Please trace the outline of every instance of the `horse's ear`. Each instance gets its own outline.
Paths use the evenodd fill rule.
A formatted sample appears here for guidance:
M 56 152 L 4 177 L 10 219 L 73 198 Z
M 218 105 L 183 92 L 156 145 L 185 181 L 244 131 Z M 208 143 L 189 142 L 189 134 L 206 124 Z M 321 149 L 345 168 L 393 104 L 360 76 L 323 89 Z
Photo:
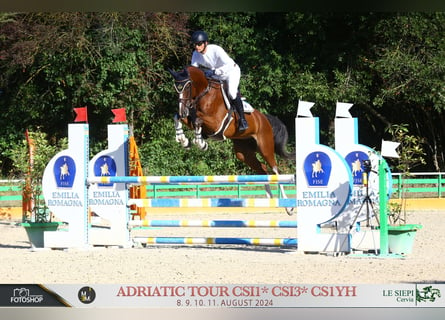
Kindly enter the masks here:
M 167 70 L 174 78 L 176 74 L 176 72 L 170 68 L 167 68 Z

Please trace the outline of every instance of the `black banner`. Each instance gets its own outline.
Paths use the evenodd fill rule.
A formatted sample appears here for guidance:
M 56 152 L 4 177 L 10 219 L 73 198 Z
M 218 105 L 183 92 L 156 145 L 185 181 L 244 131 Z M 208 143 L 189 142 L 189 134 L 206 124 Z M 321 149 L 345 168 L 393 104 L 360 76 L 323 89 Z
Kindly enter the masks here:
M 32 284 L 0 284 L 0 307 L 70 307 L 70 305 L 61 297 L 56 293 L 49 290 L 42 285 Z

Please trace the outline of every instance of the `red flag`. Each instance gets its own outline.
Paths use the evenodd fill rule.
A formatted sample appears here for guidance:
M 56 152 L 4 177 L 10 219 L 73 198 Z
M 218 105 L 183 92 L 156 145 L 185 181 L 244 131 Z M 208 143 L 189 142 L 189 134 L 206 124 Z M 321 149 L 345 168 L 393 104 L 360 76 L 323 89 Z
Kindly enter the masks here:
M 86 105 L 85 107 L 75 108 L 74 109 L 75 113 L 76 111 L 76 117 L 74 121 L 75 122 L 88 122 L 87 109 Z
M 120 108 L 118 109 L 112 109 L 112 111 L 115 116 L 114 120 L 112 121 L 113 123 L 120 122 L 126 122 L 126 115 L 125 108 Z

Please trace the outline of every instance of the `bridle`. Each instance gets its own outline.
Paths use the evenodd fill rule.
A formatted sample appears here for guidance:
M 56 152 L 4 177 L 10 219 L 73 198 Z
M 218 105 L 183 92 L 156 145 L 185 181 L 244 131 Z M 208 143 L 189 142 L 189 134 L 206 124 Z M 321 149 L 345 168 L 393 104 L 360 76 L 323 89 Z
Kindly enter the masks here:
M 200 99 L 204 97 L 211 89 L 210 80 L 205 90 L 203 90 L 200 94 L 195 97 L 192 97 L 192 86 L 193 82 L 190 78 L 180 81 L 176 81 L 174 85 L 175 89 L 179 95 L 179 114 L 182 118 L 186 118 L 189 114 L 191 109 L 195 109 Z

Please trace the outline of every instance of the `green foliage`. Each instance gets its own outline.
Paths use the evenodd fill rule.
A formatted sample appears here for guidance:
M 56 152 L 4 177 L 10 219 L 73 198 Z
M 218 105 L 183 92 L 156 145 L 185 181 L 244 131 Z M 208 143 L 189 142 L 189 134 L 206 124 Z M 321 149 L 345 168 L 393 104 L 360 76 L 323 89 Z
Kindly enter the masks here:
M 93 124 L 91 128 L 91 145 L 106 140 L 106 125 L 111 122 L 112 116 L 110 109 L 126 107 L 130 125 L 135 128 L 135 133 L 143 139 L 143 132 L 149 131 L 152 122 L 157 116 L 170 113 L 171 109 L 158 107 L 170 100 L 172 89 L 169 76 L 164 66 L 178 62 L 178 57 L 184 54 L 178 45 L 184 37 L 183 24 L 184 15 L 179 14 L 131 13 L 126 14 L 110 13 L 30 13 L 14 16 L 15 20 L 6 20 L 0 24 L 0 28 L 7 36 L 0 44 L 0 68 L 3 72 L 0 77 L 0 88 L 4 88 L 0 97 L 0 107 L 5 110 L 0 119 L 5 125 L 0 127 L 0 147 L 6 151 L 11 144 L 20 139 L 18 132 L 24 132 L 25 128 L 33 129 L 38 127 L 49 135 L 58 138 L 65 136 L 67 123 L 72 122 L 74 115 L 72 108 L 87 105 L 89 122 Z
M 247 168 L 235 158 L 232 148 L 232 143 L 229 141 L 215 141 L 207 140 L 210 148 L 206 151 L 199 150 L 195 145 L 188 149 L 184 149 L 180 144 L 175 141 L 174 124 L 173 119 L 161 119 L 153 128 L 150 142 L 139 147 L 142 165 L 146 175 L 213 175 L 238 174 L 247 173 Z M 185 130 L 185 133 L 191 140 L 193 132 L 190 130 Z
M 42 196 L 42 179 L 44 171 L 48 163 L 57 152 L 68 147 L 66 138 L 59 140 L 57 144 L 50 144 L 45 133 L 37 131 L 35 132 L 29 132 L 29 140 L 23 139 L 20 144 L 14 146 L 12 149 L 8 150 L 7 154 L 13 161 L 14 170 L 12 175 L 25 179 L 22 186 L 24 202 L 29 198 L 32 202 L 32 207 L 29 212 L 24 212 L 23 220 L 29 222 L 46 222 L 51 220 L 51 216 L 47 208 L 44 200 Z
M 45 133 L 38 131 L 28 132 L 29 139 L 33 141 L 34 148 L 32 166 L 31 177 L 35 179 L 41 179 L 42 176 L 47 164 L 56 153 L 68 147 L 67 138 L 61 139 L 55 143 L 51 143 L 48 139 Z M 29 173 L 30 159 L 30 155 L 28 142 L 26 139 L 22 139 L 19 144 L 15 145 L 5 153 L 13 160 L 13 168 L 12 175 L 17 178 L 23 178 Z
M 400 143 L 397 152 L 400 157 L 395 159 L 395 169 L 402 174 L 402 184 L 401 203 L 397 203 L 389 204 L 389 219 L 392 224 L 402 224 L 406 223 L 406 202 L 404 181 L 409 177 L 412 169 L 418 165 L 425 164 L 425 160 L 424 158 L 425 154 L 422 147 L 423 141 L 422 139 L 414 135 L 409 134 L 409 129 L 407 124 L 400 124 L 396 125 L 393 125 L 387 129 L 391 135 L 393 141 Z
M 398 150 L 399 158 L 396 158 L 395 163 L 396 161 L 395 168 L 398 172 L 401 172 L 405 176 L 409 175 L 413 168 L 420 165 L 425 164 L 425 153 L 422 146 L 424 142 L 423 139 L 409 133 L 409 129 L 407 124 L 398 124 L 396 125 L 392 125 L 388 130 L 392 137 L 393 141 L 400 143 Z
M 405 15 L 396 15 L 380 21 L 377 25 L 375 37 L 380 41 L 374 45 L 373 50 L 378 58 L 371 66 L 378 73 L 384 85 L 380 89 L 374 100 L 376 105 L 381 105 L 385 103 L 423 104 L 428 103 L 437 110 L 443 110 L 445 106 L 445 89 L 443 85 L 445 72 L 444 59 L 445 41 L 443 36 L 444 30 L 443 14 L 409 13 Z
M 192 31 L 202 29 L 208 33 L 211 42 L 221 45 L 242 68 L 240 91 L 256 109 L 278 116 L 287 125 L 292 143 L 294 120 L 299 99 L 316 102 L 312 113 L 320 118 L 322 143 L 332 144 L 333 130 L 332 123 L 336 101 L 355 103 L 351 113 L 357 113 L 360 123 L 360 142 L 372 147 L 379 145 L 385 129 L 393 124 L 406 123 L 424 142 L 425 164 L 421 163 L 416 169 L 442 171 L 445 167 L 445 134 L 443 130 L 445 102 L 444 72 L 445 42 L 444 37 L 445 13 L 372 13 L 226 12 L 171 13 L 56 12 L 48 13 L 0 13 L 0 107 L 3 111 L 0 117 L 0 158 L 3 176 L 11 171 L 13 161 L 6 151 L 19 144 L 25 129 L 45 132 L 53 144 L 66 135 L 67 124 L 73 121 L 73 108 L 87 106 L 91 133 L 90 144 L 94 152 L 103 147 L 106 139 L 106 127 L 112 120 L 111 108 L 126 108 L 127 118 L 150 171 L 183 174 L 191 170 L 212 174 L 235 171 L 240 173 L 247 169 L 233 158 L 230 142 L 211 143 L 209 152 L 181 149 L 174 141 L 172 118 L 177 109 L 177 97 L 168 68 L 177 69 L 189 63 L 192 50 L 189 39 Z M 169 166 L 156 160 L 161 154 Z M 164 128 L 160 121 L 169 122 Z

